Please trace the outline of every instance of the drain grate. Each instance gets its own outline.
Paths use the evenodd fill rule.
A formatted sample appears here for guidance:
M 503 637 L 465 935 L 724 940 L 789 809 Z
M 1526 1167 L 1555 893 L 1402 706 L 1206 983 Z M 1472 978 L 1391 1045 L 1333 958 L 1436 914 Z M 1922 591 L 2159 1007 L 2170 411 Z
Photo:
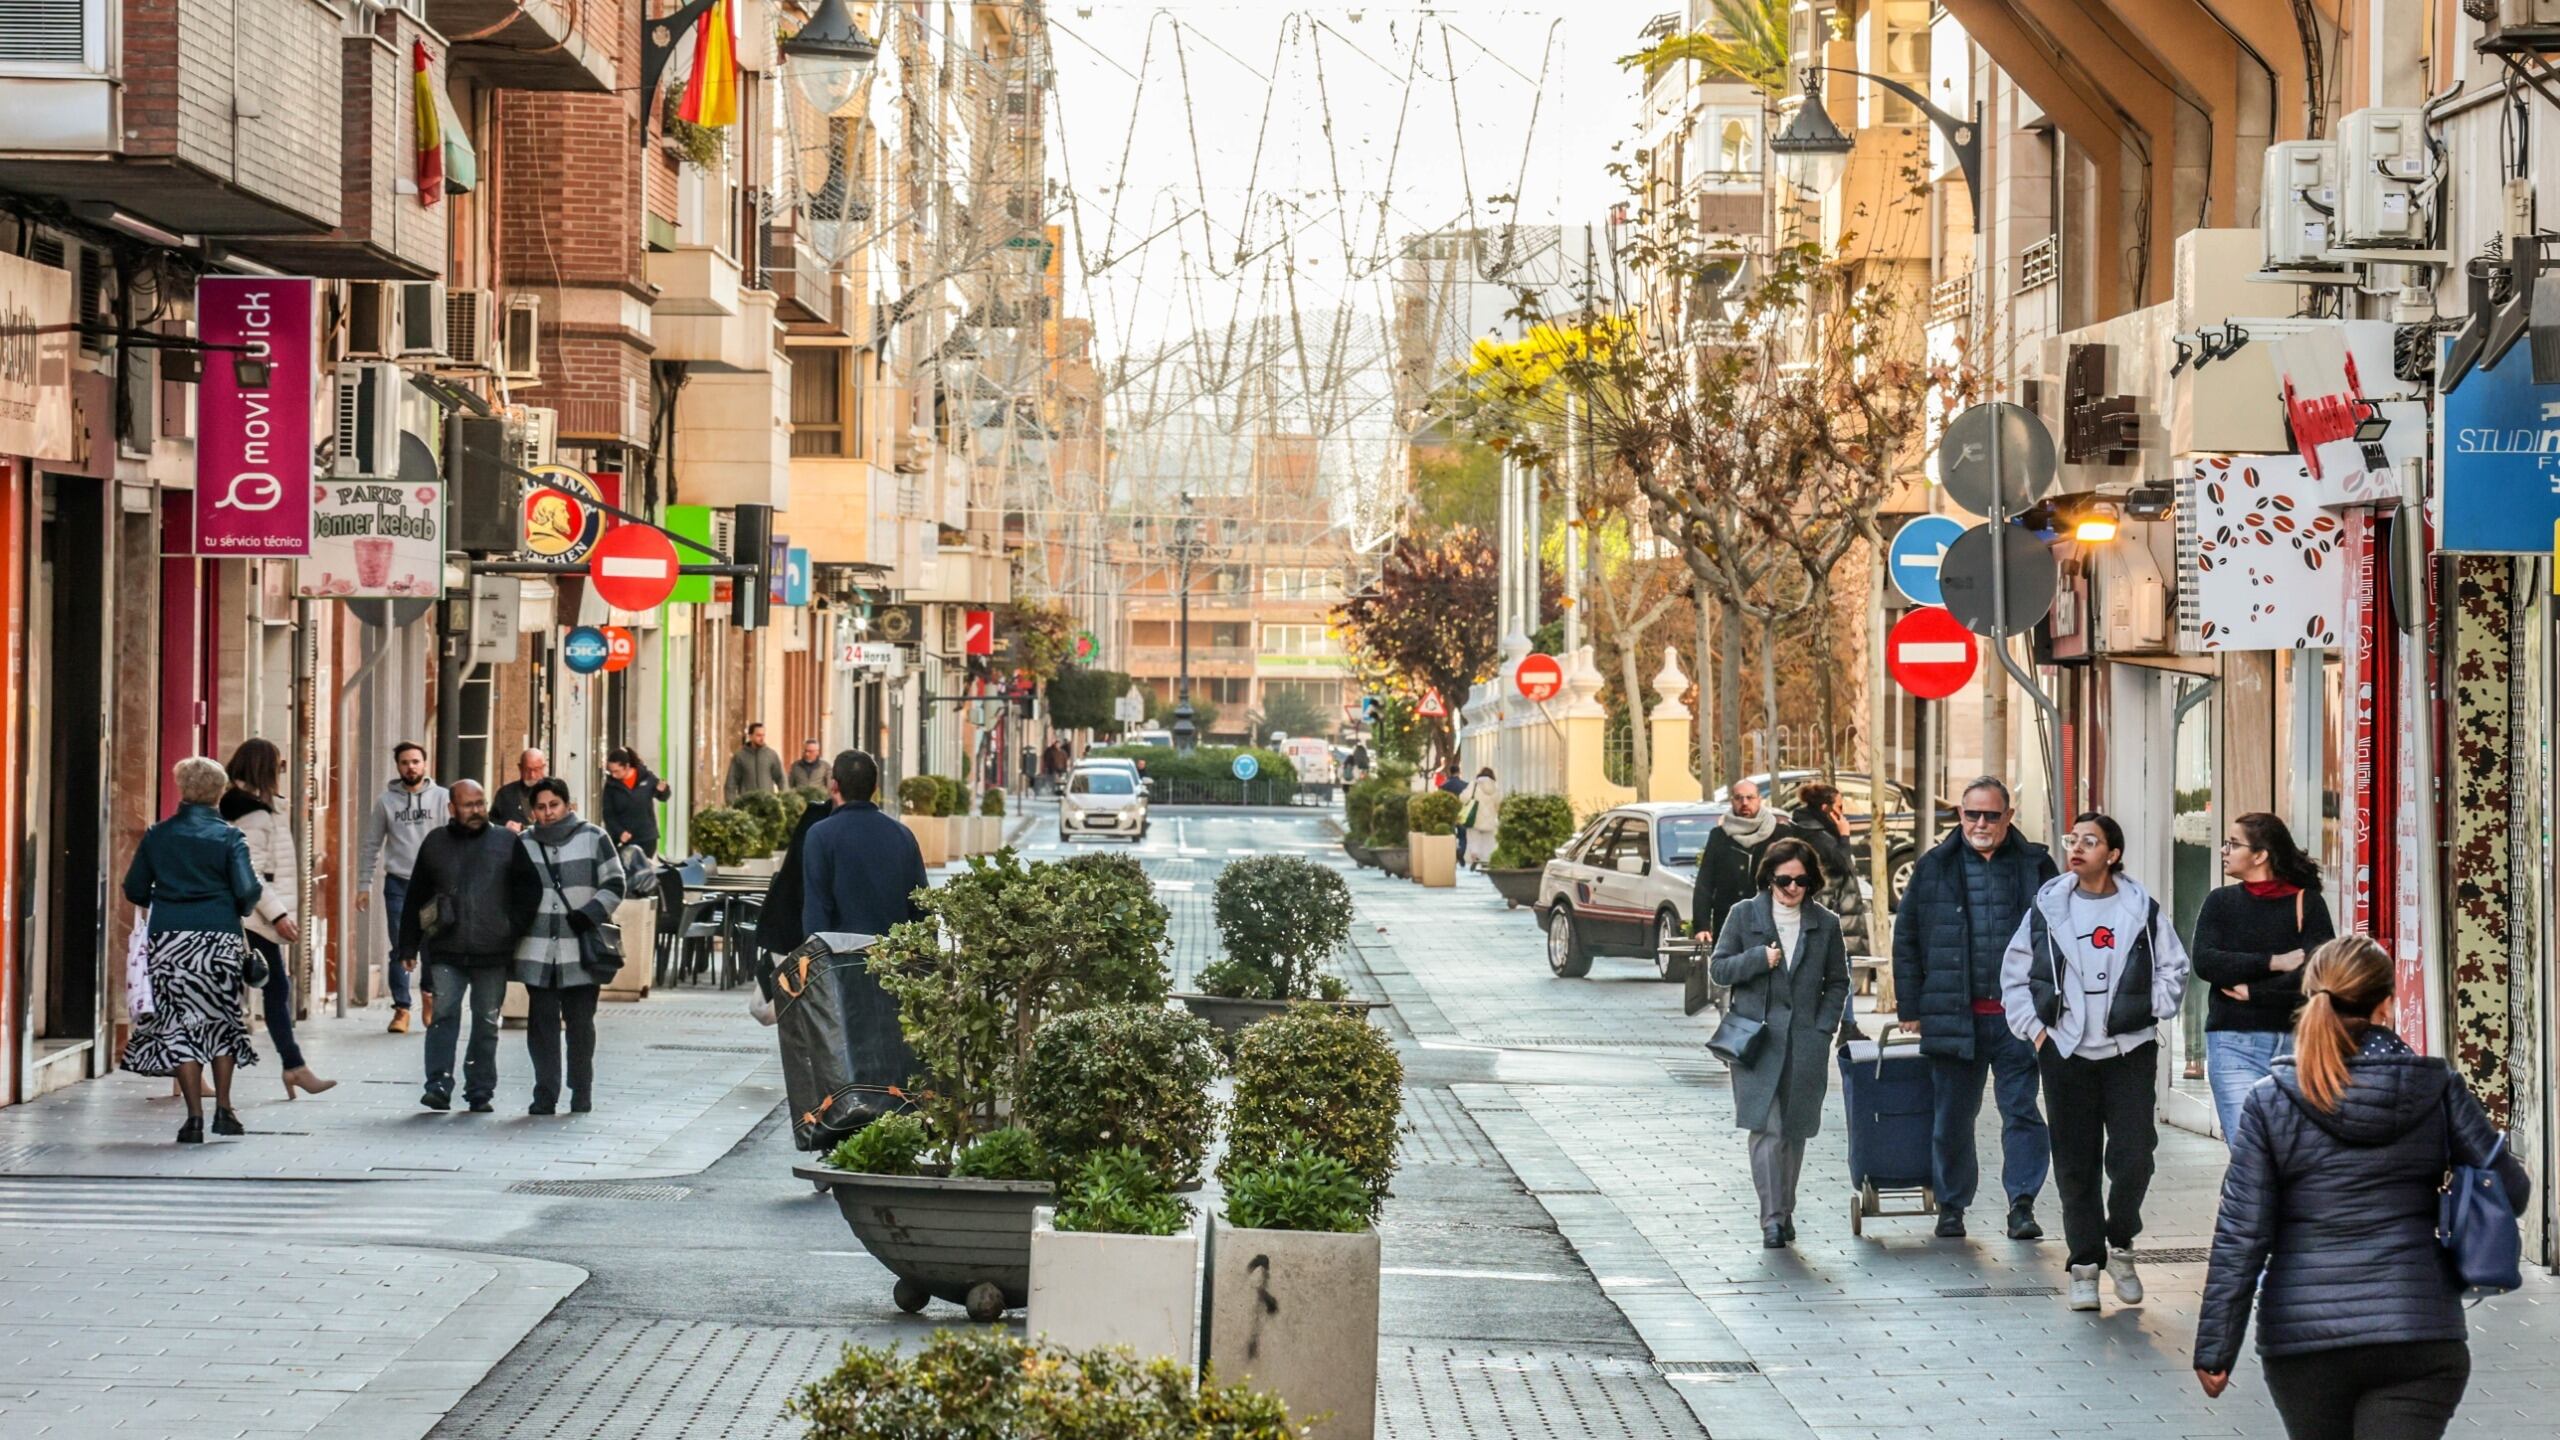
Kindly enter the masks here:
M 1935 1291 L 1938 1298 L 1955 1299 L 2049 1297 L 2058 1293 L 2056 1287 L 2044 1285 L 1948 1288 Z
M 647 1048 L 652 1050 L 715 1054 L 746 1054 L 761 1055 L 773 1053 L 773 1047 L 766 1045 L 752 1045 L 665 1042 L 648 1044 Z
M 2209 1262 L 2210 1252 L 2207 1247 L 2184 1248 L 2138 1249 L 2133 1254 L 2137 1263 L 2165 1264 L 2200 1264 Z
M 693 1189 L 683 1185 L 637 1181 L 597 1180 L 535 1180 L 516 1182 L 508 1187 L 509 1193 L 558 1197 L 599 1198 L 657 1202 L 678 1201 L 689 1197 Z
M 1723 1375 L 1757 1375 L 1761 1371 L 1756 1362 L 1744 1360 L 1678 1363 L 1672 1367 L 1673 1376 L 1688 1374 Z

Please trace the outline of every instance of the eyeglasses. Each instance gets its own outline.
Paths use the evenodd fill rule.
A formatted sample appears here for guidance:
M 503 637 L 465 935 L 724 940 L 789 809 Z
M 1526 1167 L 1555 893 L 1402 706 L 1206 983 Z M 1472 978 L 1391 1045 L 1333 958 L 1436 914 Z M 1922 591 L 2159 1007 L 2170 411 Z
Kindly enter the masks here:
M 2108 843 L 2103 836 L 2072 835 L 2066 838 L 2065 844 L 2069 848 L 2076 850 L 2098 850 L 2108 848 Z
M 2255 851 L 2259 848 L 2241 841 L 2226 839 L 2220 842 L 2219 848 L 2224 851 L 2240 850 L 2249 851 Z
M 1773 877 L 1771 883 L 1774 888 L 1795 889 L 1804 889 L 1811 884 L 1810 876 L 1781 874 Z
M 1961 818 L 1967 823 L 1980 824 L 1995 824 L 2004 818 L 2005 812 L 2001 811 L 1965 809 L 1960 811 Z

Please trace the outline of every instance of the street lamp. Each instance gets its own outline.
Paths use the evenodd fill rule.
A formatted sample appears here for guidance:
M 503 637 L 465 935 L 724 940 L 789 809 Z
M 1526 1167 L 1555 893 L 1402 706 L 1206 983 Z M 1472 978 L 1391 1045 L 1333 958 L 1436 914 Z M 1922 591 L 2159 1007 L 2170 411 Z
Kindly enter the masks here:
M 1969 188 L 1976 233 L 1982 228 L 1984 194 L 1980 174 L 1979 102 L 1971 119 L 1959 118 L 1933 105 L 1923 93 L 1900 82 L 1867 72 L 1837 67 L 1811 66 L 1800 72 L 1804 94 L 1800 106 L 1784 131 L 1769 141 L 1793 184 L 1819 193 L 1835 182 L 1855 141 L 1831 121 L 1821 102 L 1820 74 L 1826 72 L 1870 81 L 1903 98 L 1932 123 L 1946 141 Z
M 834 115 L 850 103 L 862 78 L 870 71 L 878 56 L 879 42 L 863 33 L 848 13 L 843 0 L 823 0 L 809 22 L 779 44 L 780 53 L 789 63 L 789 72 L 805 101 L 821 114 Z
M 1182 513 L 1176 524 L 1175 554 L 1178 564 L 1178 661 L 1177 700 L 1170 737 L 1177 752 L 1189 752 L 1197 747 L 1197 731 L 1191 697 L 1189 616 L 1192 564 L 1199 548 L 1194 536 L 1195 524 L 1192 514 L 1192 498 L 1186 490 L 1180 496 Z

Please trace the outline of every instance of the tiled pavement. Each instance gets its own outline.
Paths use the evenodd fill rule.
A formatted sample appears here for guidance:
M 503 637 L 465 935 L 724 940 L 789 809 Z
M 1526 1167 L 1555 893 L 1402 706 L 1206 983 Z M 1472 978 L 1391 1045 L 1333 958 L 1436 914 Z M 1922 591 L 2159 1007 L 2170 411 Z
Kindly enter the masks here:
M 1589 981 L 1557 981 L 1547 974 L 1537 929 L 1526 912 L 1507 913 L 1480 879 L 1432 892 L 1363 871 L 1353 882 L 1364 920 L 1357 941 L 1424 1046 L 1486 1055 L 1494 1079 L 1453 1085 L 1453 1095 L 1552 1218 L 1717 1440 L 1799 1437 L 1886 1440 L 1963 1436 L 2196 1436 L 2281 1433 L 2250 1357 L 2221 1402 L 2203 1400 L 2188 1361 L 2223 1154 L 2219 1142 L 2169 1128 L 2147 1210 L 2147 1303 L 2083 1316 L 2064 1309 L 2059 1241 L 2028 1245 L 1981 1233 L 1964 1243 L 1933 1240 L 1927 1219 L 1869 1219 L 1866 1240 L 1849 1235 L 1844 1138 L 1835 1087 L 1824 1131 L 1808 1149 L 1798 1247 L 1785 1253 L 1761 1250 L 1744 1146 L 1719 1068 L 1701 1056 L 1702 1029 L 1678 1015 L 1676 991 L 1645 979 L 1642 962 L 1599 960 Z M 2525 1290 L 2472 1311 L 2475 1374 L 2457 1434 L 2517 1437 L 2560 1436 L 2552 1311 L 2560 1286 L 2537 1274 Z M 2048 1186 L 2041 1211 L 2058 1235 L 2057 1205 Z M 1557 1084 L 1559 1063 L 1584 1072 Z

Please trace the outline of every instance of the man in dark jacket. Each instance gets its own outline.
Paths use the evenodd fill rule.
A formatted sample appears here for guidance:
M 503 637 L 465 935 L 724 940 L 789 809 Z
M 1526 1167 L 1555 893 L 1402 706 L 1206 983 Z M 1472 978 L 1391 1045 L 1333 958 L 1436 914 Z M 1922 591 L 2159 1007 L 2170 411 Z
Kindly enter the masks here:
M 403 944 L 428 964 L 428 992 L 442 997 L 426 1036 L 424 1106 L 441 1111 L 451 1107 L 457 1034 L 467 1005 L 471 1028 L 464 1066 L 465 1098 L 472 1113 L 490 1113 L 496 1084 L 495 1061 L 505 989 L 517 942 L 532 922 L 540 897 L 540 880 L 528 852 L 515 833 L 491 822 L 486 793 L 476 781 L 460 780 L 451 789 L 452 820 L 422 840 L 398 924 Z
M 2010 792 L 2002 780 L 1986 775 L 1972 782 L 1961 795 L 1959 829 L 1917 859 L 1893 928 L 1897 1022 L 1916 1029 L 1934 1068 L 1933 1185 L 1940 1209 L 1936 1235 L 1953 1239 L 1965 1235 L 1963 1218 L 1980 1182 L 1975 1130 L 1987 1077 L 1992 1082 L 2003 1123 L 2003 1187 L 2009 1201 L 2007 1234 L 2020 1240 L 2042 1237 L 2032 1207 L 2050 1169 L 2051 1141 L 2038 1104 L 2038 1069 L 2034 1048 L 2012 1034 L 2002 1011 L 2000 970 L 2004 954 L 2041 885 L 2059 873 L 2047 849 L 2016 834 Z
M 803 849 L 801 928 L 804 936 L 838 931 L 880 936 L 894 925 L 918 917 L 911 895 L 929 883 L 917 841 L 903 824 L 882 812 L 874 800 L 879 780 L 878 762 L 864 751 L 850 750 L 837 754 L 833 772 L 838 808 L 810 831 Z
M 756 967 L 757 981 L 771 999 L 770 972 L 772 961 L 797 949 L 808 937 L 802 923 L 806 889 L 806 842 L 816 826 L 834 814 L 840 791 L 832 770 L 824 780 L 830 800 L 805 806 L 799 817 L 781 863 L 766 892 L 755 934 L 757 948 L 765 954 Z
M 1729 809 L 1702 848 L 1692 896 L 1691 927 L 1702 950 L 1712 946 L 1727 914 L 1735 904 L 1755 897 L 1760 889 L 1755 880 L 1762 853 L 1778 838 L 1797 835 L 1795 827 L 1779 821 L 1755 782 L 1744 778 L 1728 786 Z

